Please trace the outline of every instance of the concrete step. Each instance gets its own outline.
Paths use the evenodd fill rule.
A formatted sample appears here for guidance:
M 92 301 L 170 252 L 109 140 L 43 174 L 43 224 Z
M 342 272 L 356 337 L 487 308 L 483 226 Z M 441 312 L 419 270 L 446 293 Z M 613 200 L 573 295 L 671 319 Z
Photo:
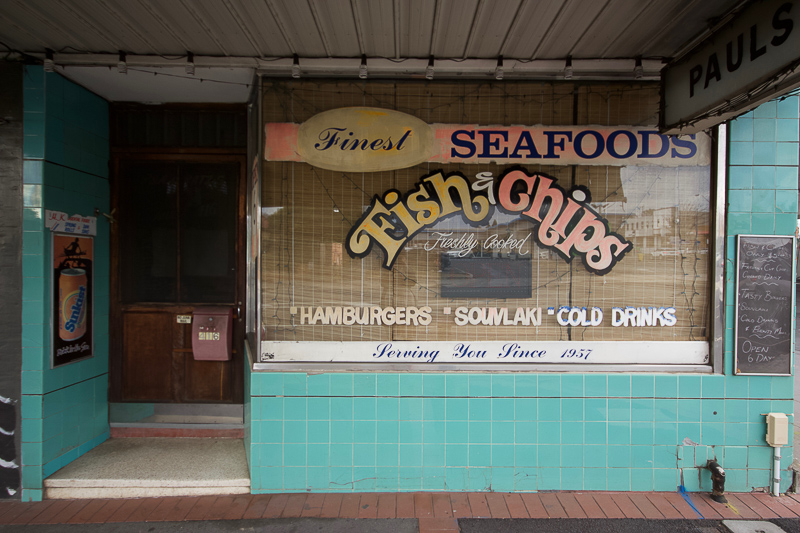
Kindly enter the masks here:
M 126 498 L 220 494 L 245 494 L 250 492 L 250 482 L 243 441 L 239 439 L 221 438 L 112 438 L 55 473 L 44 481 L 45 499 Z

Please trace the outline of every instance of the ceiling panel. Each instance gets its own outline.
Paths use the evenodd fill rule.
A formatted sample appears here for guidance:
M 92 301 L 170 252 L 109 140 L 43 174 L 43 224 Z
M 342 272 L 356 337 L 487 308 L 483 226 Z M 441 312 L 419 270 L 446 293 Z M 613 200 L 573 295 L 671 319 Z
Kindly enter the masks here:
M 184 55 L 189 50 L 196 55 L 273 58 L 297 55 L 302 58 L 347 57 L 423 58 L 431 54 L 440 59 L 493 58 L 502 55 L 509 59 L 562 59 L 569 55 L 582 59 L 670 57 L 707 30 L 710 21 L 728 13 L 743 0 L 168 0 L 0 0 L 0 41 L 17 50 L 41 54 L 46 46 L 57 51 L 115 53 L 120 50 L 139 55 Z
M 394 10 L 394 0 L 355 0 L 355 11 L 361 32 L 365 49 L 370 51 L 370 57 L 396 57 L 395 43 Z
M 555 0 L 525 0 L 520 8 L 519 15 L 512 31 L 507 38 L 504 48 L 501 52 L 505 57 L 514 58 L 529 59 L 538 48 L 548 29 L 563 8 L 563 2 Z
M 577 41 L 583 33 L 585 33 L 605 7 L 608 1 L 585 2 L 577 0 L 568 0 L 553 23 L 548 29 L 544 38 L 531 57 L 535 59 L 553 59 L 564 58 L 573 54 L 573 50 Z
M 312 0 L 310 4 L 315 12 L 318 24 L 324 37 L 330 56 L 337 57 L 356 57 L 363 54 L 352 6 L 349 0 Z
M 434 30 L 432 55 L 438 58 L 460 58 L 464 57 L 472 25 L 479 2 L 479 0 L 438 0 L 436 18 Z
M 436 3 L 428 0 L 408 0 L 399 3 L 398 10 L 399 23 L 398 30 L 399 49 L 394 58 L 412 57 L 422 58 L 431 55 L 431 41 L 436 13 Z
M 471 29 L 469 42 L 466 52 L 466 57 L 485 58 L 494 58 L 500 55 L 506 38 L 516 19 L 521 5 L 521 0 L 481 0 L 474 23 Z

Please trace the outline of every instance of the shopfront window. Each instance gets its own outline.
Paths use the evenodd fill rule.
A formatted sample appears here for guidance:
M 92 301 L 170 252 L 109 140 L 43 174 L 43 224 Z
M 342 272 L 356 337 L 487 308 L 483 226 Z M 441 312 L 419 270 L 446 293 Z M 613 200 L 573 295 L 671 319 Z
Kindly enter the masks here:
M 279 83 L 264 83 L 264 102 L 267 144 L 262 176 L 261 317 L 262 361 L 327 361 L 391 363 L 509 363 L 706 364 L 708 360 L 711 232 L 709 142 L 707 137 L 672 139 L 656 135 L 658 88 L 654 85 L 344 83 Z M 372 136 L 347 125 L 349 111 L 335 112 L 330 132 L 315 135 L 317 151 L 327 143 L 338 159 L 354 152 L 367 153 L 363 169 L 333 170 L 340 162 L 306 162 L 280 154 L 280 144 L 295 137 L 278 127 L 302 124 L 326 111 L 354 107 L 385 108 L 418 118 L 433 129 L 430 140 L 417 133 L 393 136 L 391 149 L 421 150 L 424 161 L 401 168 L 383 169 L 371 159 L 387 154 L 390 133 L 378 131 Z M 299 143 L 309 130 L 299 127 Z M 416 137 L 431 147 L 411 144 Z M 285 132 L 277 143 L 274 132 Z

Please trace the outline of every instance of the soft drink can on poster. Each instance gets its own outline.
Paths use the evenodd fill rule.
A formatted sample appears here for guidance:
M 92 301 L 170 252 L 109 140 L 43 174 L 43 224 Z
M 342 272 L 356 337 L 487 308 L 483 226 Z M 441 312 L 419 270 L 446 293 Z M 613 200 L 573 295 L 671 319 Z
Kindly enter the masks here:
M 81 269 L 66 269 L 61 272 L 59 282 L 59 337 L 66 342 L 81 338 L 86 332 L 87 282 L 86 270 Z

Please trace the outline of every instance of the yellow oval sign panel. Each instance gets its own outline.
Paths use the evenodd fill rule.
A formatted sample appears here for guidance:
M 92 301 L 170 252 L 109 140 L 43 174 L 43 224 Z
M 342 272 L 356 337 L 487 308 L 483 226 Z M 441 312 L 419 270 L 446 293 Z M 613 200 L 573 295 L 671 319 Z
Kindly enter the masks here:
M 377 108 L 353 107 L 334 109 L 315 115 L 301 125 L 298 134 L 298 151 L 303 160 L 314 166 L 335 171 L 354 172 L 376 172 L 410 167 L 428 160 L 433 148 L 433 134 L 430 126 L 418 118 L 397 111 Z

